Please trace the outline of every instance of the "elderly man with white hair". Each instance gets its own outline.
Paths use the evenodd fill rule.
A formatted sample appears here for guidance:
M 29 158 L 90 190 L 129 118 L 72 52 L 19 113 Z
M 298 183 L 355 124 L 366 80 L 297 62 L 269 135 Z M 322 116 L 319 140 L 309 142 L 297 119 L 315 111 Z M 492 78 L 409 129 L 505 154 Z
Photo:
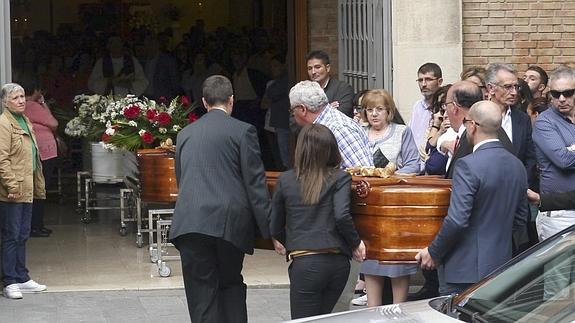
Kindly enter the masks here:
M 329 128 L 336 138 L 340 152 L 342 156 L 342 167 L 367 166 L 373 166 L 373 158 L 368 143 L 368 138 L 365 132 L 358 123 L 341 112 L 335 109 L 330 106 L 326 94 L 318 83 L 313 81 L 302 81 L 293 86 L 289 93 L 290 105 L 290 112 L 293 116 L 295 120 L 300 126 L 304 126 L 308 124 L 321 124 Z

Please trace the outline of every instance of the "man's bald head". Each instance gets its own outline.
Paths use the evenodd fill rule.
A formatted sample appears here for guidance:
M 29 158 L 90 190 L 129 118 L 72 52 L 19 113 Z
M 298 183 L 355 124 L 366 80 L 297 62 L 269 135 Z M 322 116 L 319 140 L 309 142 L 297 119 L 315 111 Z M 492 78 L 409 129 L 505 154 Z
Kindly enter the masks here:
M 453 92 L 453 98 L 456 103 L 461 107 L 465 109 L 469 109 L 472 105 L 479 101 L 483 100 L 483 94 L 481 90 L 478 85 L 470 81 L 458 81 L 453 84 L 451 89 Z
M 469 119 L 475 121 L 479 131 L 485 135 L 492 138 L 497 138 L 497 132 L 501 126 L 502 118 L 501 111 L 499 107 L 496 103 L 489 101 L 479 101 L 472 106 L 469 112 Z

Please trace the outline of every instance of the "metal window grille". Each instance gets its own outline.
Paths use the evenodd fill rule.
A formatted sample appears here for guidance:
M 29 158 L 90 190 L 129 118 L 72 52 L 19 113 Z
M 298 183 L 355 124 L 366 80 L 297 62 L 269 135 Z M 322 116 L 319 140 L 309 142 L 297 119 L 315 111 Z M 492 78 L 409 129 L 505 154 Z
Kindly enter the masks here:
M 339 79 L 348 82 L 357 91 L 376 88 L 392 89 L 392 77 L 391 0 L 338 0 L 339 44 Z

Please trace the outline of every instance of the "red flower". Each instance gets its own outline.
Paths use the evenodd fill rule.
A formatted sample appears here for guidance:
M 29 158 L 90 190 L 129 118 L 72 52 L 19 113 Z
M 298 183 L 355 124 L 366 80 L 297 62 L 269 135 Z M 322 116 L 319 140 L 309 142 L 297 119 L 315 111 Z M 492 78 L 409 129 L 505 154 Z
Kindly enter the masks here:
M 161 126 L 166 126 L 170 124 L 171 120 L 171 116 L 166 112 L 162 112 L 157 115 L 156 120 Z
M 180 99 L 181 104 L 186 107 L 190 105 L 190 101 L 188 97 L 186 96 L 181 96 Z
M 141 135 L 142 141 L 146 144 L 151 144 L 153 143 L 155 139 L 152 133 L 151 133 L 147 131 L 145 132 L 144 132 L 142 136 Z
M 134 119 L 138 117 L 140 113 L 140 108 L 136 105 L 131 105 L 124 109 L 123 113 L 126 118 L 130 119 Z
M 101 137 L 101 141 L 106 142 L 108 142 L 111 137 L 111 136 L 107 134 L 104 132 Z
M 153 109 L 148 109 L 146 112 L 146 116 L 148 120 L 148 121 L 152 122 L 157 116 L 157 111 Z
M 194 112 L 190 112 L 188 115 L 188 123 L 191 123 L 199 119 L 199 116 Z

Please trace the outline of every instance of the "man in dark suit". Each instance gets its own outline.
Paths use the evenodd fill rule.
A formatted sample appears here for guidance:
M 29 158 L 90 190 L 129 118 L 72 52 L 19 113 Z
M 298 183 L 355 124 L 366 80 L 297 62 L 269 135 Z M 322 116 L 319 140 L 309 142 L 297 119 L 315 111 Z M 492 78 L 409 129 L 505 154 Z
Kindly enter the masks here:
M 246 289 L 241 272 L 245 253 L 253 255 L 253 249 L 256 224 L 264 238 L 269 236 L 268 221 L 270 205 L 255 127 L 231 117 L 233 102 L 233 89 L 230 81 L 222 75 L 215 75 L 206 79 L 203 85 L 203 102 L 208 111 L 202 118 L 186 127 L 178 134 L 176 153 L 176 174 L 179 192 L 169 237 L 180 252 L 186 294 L 190 316 L 193 322 L 247 322 Z
M 329 101 L 330 106 L 337 109 L 351 118 L 353 118 L 353 106 L 354 90 L 350 85 L 342 81 L 330 78 L 330 60 L 328 54 L 323 51 L 319 50 L 310 52 L 306 58 L 307 64 L 307 68 L 309 79 L 318 82 L 323 89 Z
M 438 146 L 441 150 L 449 151 L 449 160 L 447 172 L 445 177 L 449 179 L 453 178 L 454 166 L 456 161 L 472 153 L 473 149 L 473 144 L 469 142 L 464 124 L 464 120 L 468 117 L 470 107 L 477 102 L 481 101 L 483 97 L 483 93 L 477 84 L 469 81 L 458 81 L 451 86 L 446 95 L 445 108 L 447 114 L 452 128 L 457 134 L 456 141 L 439 139 Z M 408 300 L 416 300 L 434 297 L 438 296 L 439 283 L 436 270 L 422 270 L 425 281 L 424 285 L 421 290 L 414 294 L 410 294 Z M 497 132 L 497 137 L 502 145 L 513 154 L 513 147 L 504 130 L 499 128 Z
M 532 139 L 532 125 L 529 116 L 525 113 L 511 106 L 516 103 L 519 88 L 517 74 L 515 70 L 511 65 L 505 64 L 493 64 L 489 66 L 486 75 L 486 79 L 487 87 L 491 97 L 491 101 L 498 105 L 502 114 L 502 126 L 512 143 L 515 151 L 515 155 L 522 161 L 529 175 L 536 163 L 535 148 Z M 529 178 L 530 183 L 534 178 Z
M 482 100 L 483 97 L 481 89 L 475 83 L 467 81 L 458 81 L 453 84 L 446 95 L 446 110 L 452 127 L 458 134 L 457 145 L 453 142 L 445 142 L 449 145 L 453 145 L 452 154 L 446 174 L 446 178 L 451 179 L 453 176 L 455 161 L 468 155 L 472 152 L 473 146 L 467 139 L 467 135 L 465 126 L 462 121 L 468 117 L 469 111 L 472 105 Z M 511 141 L 502 128 L 498 128 L 497 137 L 506 149 L 513 153 L 513 147 Z
M 421 250 L 416 257 L 423 269 L 435 268 L 437 264 L 440 283 L 440 294 L 447 295 L 460 292 L 481 279 L 510 259 L 512 254 L 512 230 L 525 223 L 527 215 L 527 174 L 521 162 L 504 148 L 497 138 L 497 131 L 501 124 L 501 114 L 496 104 L 488 101 L 481 101 L 472 106 L 469 113 L 469 119 L 464 120 L 468 139 L 474 146 L 472 154 L 460 159 L 456 162 L 451 196 L 448 214 L 444 220 L 439 232 L 429 247 Z

